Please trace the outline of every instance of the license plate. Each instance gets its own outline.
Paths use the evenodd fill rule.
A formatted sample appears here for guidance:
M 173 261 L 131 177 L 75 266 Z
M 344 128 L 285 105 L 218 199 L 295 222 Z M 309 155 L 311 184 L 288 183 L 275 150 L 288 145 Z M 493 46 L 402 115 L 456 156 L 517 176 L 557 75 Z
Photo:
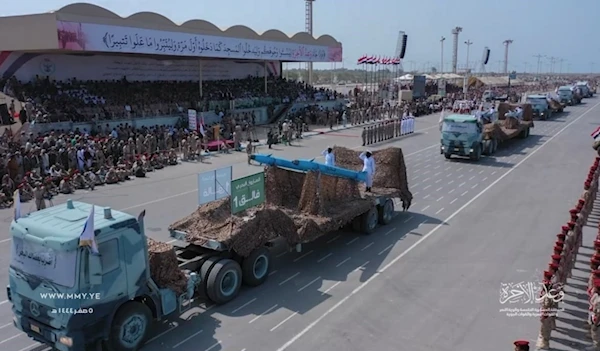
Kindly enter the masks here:
M 31 324 L 30 325 L 31 330 L 37 333 L 41 333 L 41 331 L 39 327 L 35 325 Z
M 458 148 L 453 149 L 456 151 L 460 151 L 460 149 Z

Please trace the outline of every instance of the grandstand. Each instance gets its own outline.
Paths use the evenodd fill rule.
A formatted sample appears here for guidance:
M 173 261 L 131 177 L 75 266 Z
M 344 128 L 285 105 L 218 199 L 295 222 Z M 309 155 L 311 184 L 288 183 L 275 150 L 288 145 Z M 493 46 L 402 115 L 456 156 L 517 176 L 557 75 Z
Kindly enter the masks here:
M 342 45 L 328 34 L 315 39 L 303 31 L 290 37 L 275 29 L 259 34 L 247 27 L 239 25 L 223 30 L 205 20 L 191 20 L 179 25 L 156 13 L 140 12 L 125 18 L 96 5 L 76 3 L 48 13 L 0 18 L 0 32 L 12 34 L 0 37 L 0 45 L 5 51 L 0 52 L 0 87 L 4 93 L 23 103 L 27 121 L 35 120 L 36 129 L 92 129 L 96 123 L 115 125 L 125 123 L 140 126 L 173 124 L 192 107 L 205 114 L 207 122 L 218 117 L 223 110 L 252 110 L 259 124 L 268 122 L 267 107 L 279 106 L 300 99 L 309 100 L 319 93 L 317 89 L 302 83 L 287 81 L 280 76 L 284 62 L 342 62 Z

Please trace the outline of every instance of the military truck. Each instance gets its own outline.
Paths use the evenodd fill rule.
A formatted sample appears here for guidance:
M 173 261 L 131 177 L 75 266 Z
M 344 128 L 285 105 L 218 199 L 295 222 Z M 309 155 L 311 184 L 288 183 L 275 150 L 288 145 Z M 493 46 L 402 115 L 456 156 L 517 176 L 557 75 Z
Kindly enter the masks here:
M 526 100 L 527 103 L 531 104 L 532 108 L 533 116 L 535 119 L 536 117 L 542 120 L 545 120 L 551 118 L 553 112 L 549 105 L 549 102 L 546 95 L 535 95 L 527 95 Z
M 500 145 L 507 141 L 518 137 L 522 139 L 529 137 L 530 133 L 530 129 L 534 127 L 532 105 L 527 103 L 518 104 L 500 103 L 498 106 L 498 120 L 483 124 L 483 153 L 486 155 L 491 155 L 495 153 Z M 518 106 L 521 110 L 520 115 L 514 112 Z M 508 117 L 512 115 L 517 118 Z
M 230 197 L 202 206 L 191 215 L 175 223 L 170 229 L 171 236 L 187 243 L 176 247 L 147 238 L 144 225 L 145 210 L 137 218 L 126 213 L 70 200 L 65 203 L 29 214 L 11 223 L 12 251 L 7 292 L 14 316 L 14 325 L 31 338 L 60 351 L 82 351 L 88 348 L 116 351 L 135 351 L 142 347 L 150 332 L 152 322 L 163 320 L 172 314 L 180 314 L 192 307 L 193 298 L 203 298 L 218 304 L 229 302 L 238 295 L 241 285 L 258 286 L 266 281 L 271 265 L 270 248 L 275 240 L 282 237 L 300 252 L 302 243 L 313 240 L 327 232 L 346 226 L 370 235 L 379 224 L 388 224 L 393 220 L 395 195 L 402 199 L 404 208 L 409 208 L 412 195 L 408 190 L 403 155 L 398 147 L 386 154 L 390 166 L 381 158 L 373 185 L 373 192 L 368 194 L 358 188 L 356 180 L 366 176 L 353 165 L 359 154 L 347 149 L 336 151 L 337 164 L 344 164 L 344 151 L 347 155 L 347 169 L 322 165 L 306 160 L 287 161 L 264 155 L 254 159 L 269 165 L 265 173 L 269 204 L 232 215 L 229 206 L 233 206 Z M 289 191 L 276 181 L 282 177 L 299 185 Z M 279 191 L 283 202 L 295 197 L 299 200 L 289 205 L 272 203 L 278 199 L 274 191 Z M 62 294 L 63 298 L 44 298 L 47 293 Z M 193 226 L 203 229 L 197 233 L 191 233 Z M 93 234 L 83 240 L 86 231 Z M 306 208 L 305 212 L 299 213 L 299 208 Z M 326 188 L 335 190 L 328 194 Z
M 440 153 L 444 155 L 446 159 L 450 159 L 453 155 L 463 157 L 469 157 L 471 160 L 478 161 L 481 157 L 483 153 L 483 132 L 482 125 L 478 120 L 476 116 L 465 114 L 453 114 L 444 117 L 441 128 L 441 142 Z
M 575 90 L 576 90 L 574 86 L 562 86 L 558 88 L 557 88 L 556 92 L 559 96 L 560 98 L 560 102 L 572 106 L 580 103 L 582 99 L 578 95 Z

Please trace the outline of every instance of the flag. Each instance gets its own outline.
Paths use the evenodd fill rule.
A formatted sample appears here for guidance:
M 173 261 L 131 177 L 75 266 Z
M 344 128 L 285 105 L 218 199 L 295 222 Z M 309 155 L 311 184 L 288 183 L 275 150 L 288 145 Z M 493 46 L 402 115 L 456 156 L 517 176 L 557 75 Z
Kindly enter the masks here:
M 21 219 L 21 208 L 20 191 L 18 188 L 14 193 L 13 197 L 14 203 L 14 217 L 15 223 L 20 217 Z
M 369 56 L 366 60 L 366 62 L 364 63 L 369 64 L 374 64 L 375 58 L 374 56 Z
M 366 64 L 368 59 L 368 56 L 366 55 L 361 56 L 358 60 L 357 63 L 358 64 Z
M 592 134 L 591 133 L 592 138 L 596 140 L 600 135 L 600 127 L 596 128 Z
M 374 64 L 380 64 L 381 62 L 381 58 L 379 57 L 375 57 L 374 60 Z
M 79 246 L 86 246 L 91 248 L 92 253 L 99 254 L 96 242 L 95 240 L 94 223 L 95 206 L 92 204 L 91 209 L 90 214 L 89 214 L 79 239 Z

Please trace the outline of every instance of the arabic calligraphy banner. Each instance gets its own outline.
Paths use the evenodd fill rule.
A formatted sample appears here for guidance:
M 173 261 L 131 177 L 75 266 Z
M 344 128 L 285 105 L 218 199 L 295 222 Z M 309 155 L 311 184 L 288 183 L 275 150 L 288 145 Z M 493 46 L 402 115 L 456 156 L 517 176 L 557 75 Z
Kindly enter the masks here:
M 216 58 L 290 61 L 303 62 L 342 62 L 342 48 L 271 41 L 204 35 L 137 28 L 73 22 L 57 21 L 58 48 L 63 50 L 126 53 Z
M 201 205 L 209 203 L 229 196 L 231 191 L 232 175 L 232 166 L 198 174 L 198 204 Z
M 36 76 L 47 77 L 60 81 L 65 81 L 75 77 L 79 80 L 120 80 L 125 76 L 132 81 L 198 81 L 201 77 L 203 81 L 244 79 L 250 76 L 255 77 L 264 77 L 265 73 L 269 76 L 281 76 L 281 64 L 277 61 L 268 61 L 266 65 L 262 62 L 209 59 L 203 60 L 201 68 L 197 59 L 185 59 L 169 60 L 168 56 L 161 59 L 128 55 L 100 54 L 92 54 L 84 56 L 77 55 L 51 54 L 36 55 L 20 52 L 12 52 L 6 56 L 6 60 L 0 60 L 0 77 L 8 78 L 12 76 L 23 82 L 32 81 Z

